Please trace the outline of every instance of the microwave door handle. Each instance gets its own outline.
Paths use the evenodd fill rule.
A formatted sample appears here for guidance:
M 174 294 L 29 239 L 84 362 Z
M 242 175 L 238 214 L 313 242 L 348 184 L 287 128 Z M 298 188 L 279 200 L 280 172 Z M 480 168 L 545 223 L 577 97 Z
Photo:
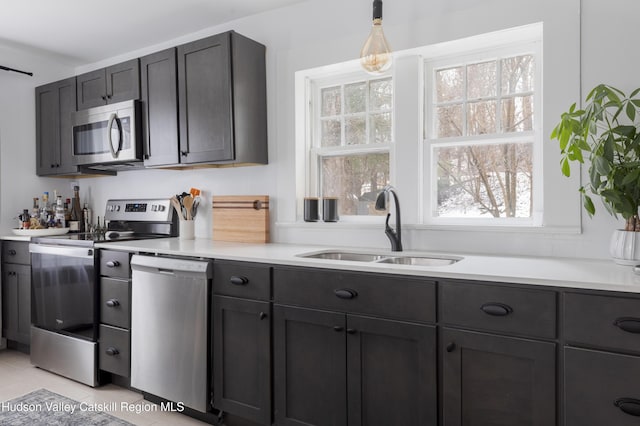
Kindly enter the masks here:
M 109 146 L 112 156 L 115 160 L 117 158 L 122 147 L 122 130 L 120 122 L 116 114 L 112 113 L 110 116 L 107 127 Z M 114 121 L 118 128 L 118 133 L 117 150 L 114 146 L 112 134 L 112 128 Z

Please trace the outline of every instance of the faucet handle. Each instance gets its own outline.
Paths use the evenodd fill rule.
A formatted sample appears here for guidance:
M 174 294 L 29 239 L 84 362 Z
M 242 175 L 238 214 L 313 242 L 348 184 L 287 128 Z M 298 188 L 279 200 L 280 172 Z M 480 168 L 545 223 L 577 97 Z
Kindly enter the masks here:
M 391 214 L 392 213 L 388 213 L 386 217 L 385 225 L 386 229 L 391 229 L 390 224 L 389 226 L 389 222 Z

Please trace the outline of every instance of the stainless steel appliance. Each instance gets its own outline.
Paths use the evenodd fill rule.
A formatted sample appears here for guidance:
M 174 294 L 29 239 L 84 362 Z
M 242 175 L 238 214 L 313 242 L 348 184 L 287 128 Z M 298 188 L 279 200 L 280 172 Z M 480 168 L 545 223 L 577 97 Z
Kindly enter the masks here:
M 136 100 L 132 100 L 83 110 L 73 113 L 72 164 L 81 166 L 130 163 L 142 161 L 141 114 L 140 102 Z
M 132 280 L 131 361 L 131 386 L 140 390 L 171 401 L 184 403 L 188 407 L 203 413 L 207 411 L 209 382 L 207 371 L 210 345 L 208 338 L 209 298 L 212 275 L 212 261 L 135 255 L 131 259 Z
M 32 290 L 31 363 L 37 366 L 91 386 L 97 386 L 99 382 L 96 362 L 97 358 L 99 277 L 98 250 L 93 247 L 96 242 L 116 241 L 177 236 L 178 228 L 178 219 L 168 199 L 146 199 L 142 200 L 108 200 L 104 219 L 109 222 L 106 234 L 74 234 L 34 238 L 29 246 L 32 264 Z

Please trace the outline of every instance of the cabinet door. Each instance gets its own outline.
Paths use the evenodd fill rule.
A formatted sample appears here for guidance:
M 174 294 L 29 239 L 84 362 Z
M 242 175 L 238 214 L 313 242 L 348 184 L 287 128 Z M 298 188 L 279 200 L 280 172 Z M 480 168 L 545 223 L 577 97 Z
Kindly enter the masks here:
M 36 89 L 36 173 L 40 176 L 63 174 L 75 172 L 77 168 L 71 164 L 72 125 L 71 115 L 76 109 L 76 81 L 73 77 L 68 79 L 41 86 Z
M 9 340 L 17 340 L 18 318 L 19 307 L 18 300 L 18 277 L 15 269 L 15 265 L 3 263 L 2 282 L 2 333 L 5 338 Z
M 179 144 L 177 82 L 176 49 L 172 48 L 140 58 L 141 74 L 141 94 L 144 122 L 145 158 L 144 162 L 146 166 L 170 165 L 179 163 Z
M 344 331 L 345 321 L 344 315 L 330 312 L 274 305 L 274 369 L 275 391 L 275 423 L 280 426 L 308 426 L 312 425 L 333 426 L 342 426 L 347 424 L 346 390 L 346 335 Z
M 107 103 L 106 92 L 106 78 L 104 69 L 100 69 L 77 76 L 77 105 L 78 111 L 92 107 L 104 105 Z
M 556 408 L 555 404 L 556 376 L 555 365 L 556 353 L 555 344 L 551 343 L 479 333 L 454 330 L 443 328 L 441 342 L 442 376 L 442 424 L 446 426 L 477 425 L 488 425 L 548 426 L 556 424 Z
M 3 267 L 2 297 L 3 305 L 3 326 L 6 338 L 26 345 L 30 345 L 31 306 L 30 308 L 31 292 L 31 284 L 30 267 L 26 265 L 11 264 L 5 263 Z
M 180 142 L 181 163 L 196 163 L 234 160 L 232 102 L 232 91 L 230 49 L 230 33 L 224 33 L 183 45 L 178 46 L 178 66 Z
M 58 116 L 59 124 L 59 131 L 58 160 L 56 170 L 56 174 L 67 174 L 77 172 L 77 167 L 72 162 L 73 126 L 72 115 L 76 110 L 76 78 L 74 77 L 59 82 L 57 88 L 58 92 L 59 112 Z
M 271 425 L 271 350 L 270 303 L 219 296 L 213 296 L 213 345 L 212 349 L 213 361 L 214 407 L 262 425 Z
M 115 103 L 133 99 L 140 99 L 140 79 L 139 62 L 138 58 L 111 66 L 106 68 L 105 72 L 106 84 L 106 95 L 107 103 Z
M 565 348 L 565 426 L 600 426 L 605 425 L 628 426 L 640 424 L 640 385 L 637 379 L 640 375 L 640 357 L 574 348 Z
M 347 324 L 348 418 L 348 426 L 429 425 L 437 426 L 436 365 L 436 334 L 434 326 L 421 325 L 395 321 L 347 315 Z

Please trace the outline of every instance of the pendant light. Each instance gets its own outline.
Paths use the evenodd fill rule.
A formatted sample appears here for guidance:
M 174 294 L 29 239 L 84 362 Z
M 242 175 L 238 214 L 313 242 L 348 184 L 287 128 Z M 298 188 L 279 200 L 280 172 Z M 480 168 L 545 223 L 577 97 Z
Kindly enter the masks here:
M 360 61 L 363 68 L 370 74 L 380 74 L 389 69 L 392 61 L 391 50 L 384 35 L 382 27 L 382 0 L 373 0 L 373 21 L 371 31 L 361 50 L 360 57 Z

